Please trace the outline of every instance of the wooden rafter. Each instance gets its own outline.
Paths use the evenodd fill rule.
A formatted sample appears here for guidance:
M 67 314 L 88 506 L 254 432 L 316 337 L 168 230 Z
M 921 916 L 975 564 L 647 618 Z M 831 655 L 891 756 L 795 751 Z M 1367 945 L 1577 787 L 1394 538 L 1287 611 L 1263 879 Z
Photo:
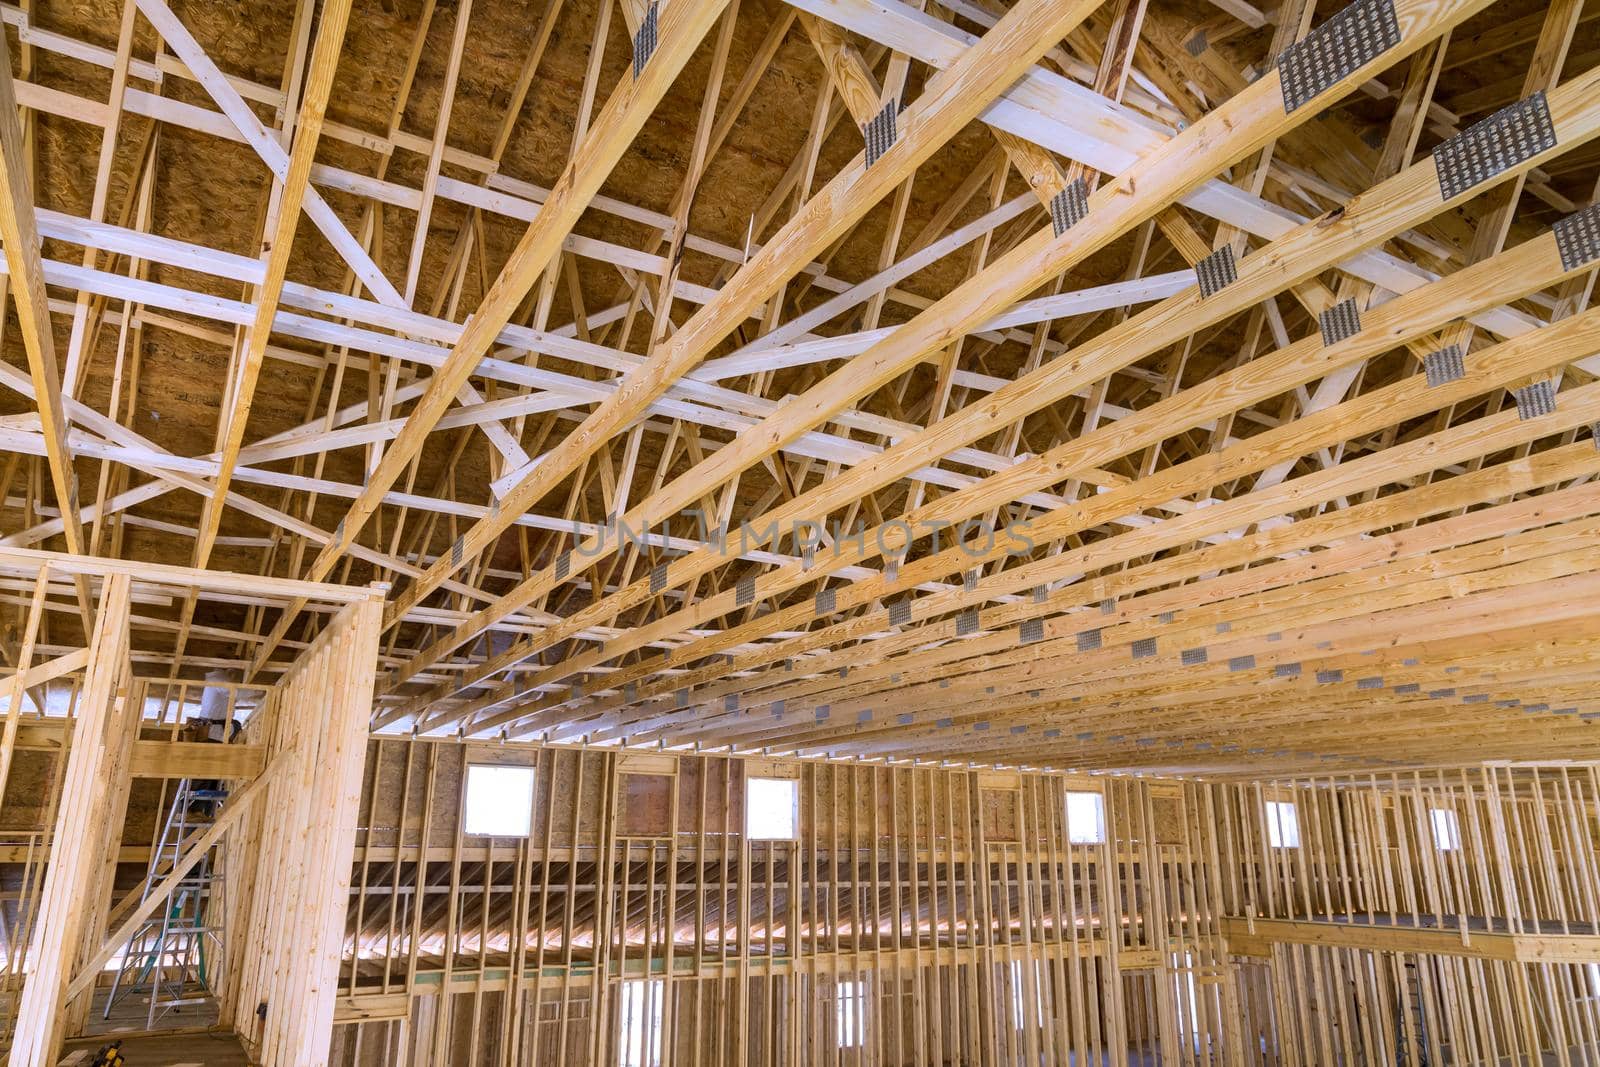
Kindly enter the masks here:
M 0 235 L 6 256 L 8 274 L 16 288 L 14 305 L 20 326 L 44 440 L 52 487 L 63 518 L 63 533 L 70 552 L 84 552 L 76 476 L 67 443 L 68 424 L 62 401 L 62 381 L 41 258 L 41 240 L 35 216 L 35 198 L 25 149 L 9 55 L 0 57 L 0 184 Z
M 771 446 L 807 429 L 817 418 L 882 385 L 930 354 L 944 337 L 959 336 L 1003 309 L 1009 302 L 1082 259 L 1135 222 L 1164 207 L 1188 185 L 1227 162 L 1270 127 L 1292 128 L 1293 115 L 1285 113 L 1276 81 L 1268 77 L 1209 118 L 1229 135 L 1218 138 L 1207 123 L 1198 124 L 1090 198 L 1088 216 L 1070 231 L 1071 240 L 1058 239 L 1048 227 L 870 350 L 864 357 L 820 384 L 805 404 L 790 405 L 785 420 L 769 419 L 764 436 L 739 442 L 670 487 L 664 501 L 644 501 L 628 517 L 631 526 L 648 528 L 651 516 L 673 514 Z M 1069 392 L 1103 376 L 1078 360 L 1048 367 L 995 393 L 988 403 L 998 405 L 1013 395 L 1020 399 L 1015 413 L 1004 407 L 968 408 L 940 426 L 897 446 L 878 461 L 856 467 L 849 478 L 833 481 L 809 499 L 795 500 L 767 517 L 780 524 L 830 514 L 841 495 L 875 487 L 981 435 L 992 425 L 997 409 L 1017 418 L 1061 395 L 1044 382 Z M 1311 222 L 1296 232 L 1302 245 L 1313 244 L 1333 263 L 1346 253 L 1328 234 L 1371 234 L 1364 244 L 1383 236 L 1358 227 L 1355 216 L 1326 227 Z M 1146 313 L 1145 321 L 1166 321 L 1186 330 L 1203 304 L 1197 290 Z M 473 673 L 476 682 L 535 650 L 526 641 Z M 460 630 L 424 652 L 417 666 L 426 666 L 471 635 Z M 1217 315 L 1236 308 L 1242 289 L 1230 289 L 1205 306 Z M 1419 205 L 1427 201 L 1425 168 L 1416 168 L 1407 183 Z M 676 567 L 678 572 L 705 566 L 716 551 L 707 548 Z M 1103 349 L 1128 363 L 1146 352 L 1106 343 Z M 1131 320 L 1120 327 L 1126 336 L 1150 337 L 1142 321 Z M 520 606 L 522 594 L 535 585 L 525 581 L 497 610 Z M 1281 280 L 1275 266 L 1260 275 L 1268 286 Z M 1316 261 L 1301 256 L 1302 277 L 1314 272 Z M 1408 40 L 1413 49 L 1426 42 L 1421 32 Z M 495 621 L 492 614 L 480 613 L 478 625 Z M 682 581 L 669 565 L 668 582 Z M 1346 88 L 1359 82 L 1354 73 L 1345 80 Z M 1465 17 L 1469 8 L 1442 17 Z
M 99 339 L 119 338 L 113 406 L 9 365 L 0 381 L 49 416 L 0 422 L 8 545 L 93 535 L 112 552 L 153 537 L 268 573 L 392 580 L 376 726 L 570 740 L 836 750 L 843 720 L 897 700 L 925 709 L 855 730 L 856 753 L 879 759 L 969 744 L 1003 762 L 1034 746 L 1051 722 L 1098 720 L 1054 747 L 1132 766 L 1176 758 L 1108 737 L 1127 700 L 1238 693 L 1240 731 L 1267 730 L 1306 697 L 1257 672 L 1198 669 L 1165 695 L 1144 684 L 1171 663 L 1108 667 L 1076 687 L 1037 685 L 1035 661 L 1071 653 L 1081 615 L 1113 587 L 1158 605 L 1162 575 L 1207 592 L 1225 622 L 1268 610 L 1265 591 L 1225 596 L 1230 568 L 1271 572 L 1282 553 L 1338 551 L 1318 523 L 1348 510 L 1384 537 L 1384 502 L 1484 471 L 1483 493 L 1507 487 L 1497 448 L 1529 461 L 1553 451 L 1577 480 L 1590 375 L 1592 263 L 1562 264 L 1543 226 L 1593 195 L 1567 177 L 1590 149 L 1589 18 L 1573 3 L 1486 29 L 1482 2 L 1399 3 L 1402 42 L 1289 113 L 1267 62 L 1319 26 L 1313 5 L 1220 12 L 1194 26 L 1158 2 L 1068 6 L 957 0 L 922 12 L 897 0 L 798 0 L 757 30 L 741 7 L 549 4 L 473 149 L 464 129 L 484 121 L 474 79 L 495 10 L 424 11 L 396 58 L 398 93 L 366 126 L 327 116 L 339 18 L 297 8 L 281 86 L 241 78 L 160 0 L 134 0 L 105 46 L 4 13 L 38 47 L 100 68 L 111 93 L 23 74 L 11 83 L 20 109 L 89 131 L 94 185 L 84 217 L 38 203 L 35 240 L 72 246 L 10 276 L 71 323 L 69 374 L 100 381 Z M 228 252 L 162 230 L 155 167 L 165 128 L 233 143 L 275 179 L 261 258 Z M 1438 199 L 1426 149 L 1490 108 L 1538 89 L 1549 99 L 1557 144 L 1501 172 L 1482 203 Z M 140 417 L 152 337 L 238 348 L 213 443 L 179 446 Z M 321 616 L 253 603 L 242 620 L 206 620 L 189 603 L 174 620 L 136 612 L 131 630 L 215 647 L 214 662 L 265 671 L 313 638 Z M 783 150 L 729 219 L 724 171 L 751 166 L 748 125 L 774 83 L 803 89 Z M 681 127 L 682 156 L 653 206 L 600 186 L 660 132 L 650 115 Z M 571 73 L 563 165 L 532 181 L 518 138 L 547 124 L 542 75 L 551 64 Z M 1022 524 L 1030 539 L 974 555 L 925 540 L 891 566 L 901 523 Z M 815 546 L 764 540 L 727 547 L 677 513 L 693 507 L 733 530 L 821 518 L 863 528 Z M 98 473 L 97 494 L 73 515 L 37 505 L 37 484 L 75 466 Z M 1058 192 L 1086 177 L 1090 212 L 1063 240 L 1040 225 Z M 1221 247 L 1235 252 L 1239 281 L 1206 299 L 1193 290 L 1194 265 Z M 1461 379 L 1425 389 L 1417 364 L 1453 340 L 1468 356 Z M 899 138 L 868 168 L 856 137 L 893 100 Z M 1361 316 L 1355 335 L 1324 345 L 1315 317 L 1347 300 Z M 1550 382 L 1558 412 L 1524 421 L 1510 411 L 1517 390 Z M 283 372 L 300 421 L 248 413 Z M 1447 498 L 1512 522 L 1522 501 L 1465 492 Z M 1510 678 L 1520 647 L 1489 629 L 1477 639 Z M 112 191 L 132 130 L 139 139 L 135 196 Z M 625 59 L 651 18 L 661 45 L 637 77 Z M 984 738 L 928 726 L 946 708 L 991 725 Z M 73 647 L 40 633 L 41 671 L 68 670 Z M 1584 677 L 1581 643 L 1548 690 L 1568 692 Z M 191 83 L 203 107 L 145 88 L 160 78 Z M 1449 508 L 1396 520 L 1445 538 Z M 317 284 L 296 282 L 295 255 L 329 256 Z M 1440 540 L 1423 557 L 1447 569 L 1472 543 Z M 1351 752 L 1401 743 L 1377 718 Z M 136 9 L 173 54 L 141 52 Z M 1478 85 L 1471 64 L 1489 54 L 1511 62 Z M 1007 644 L 1022 621 L 1042 624 L 1043 643 Z M 1105 625 L 1141 641 L 1134 607 Z M 557 53 L 565 19 L 588 51 Z M 247 287 L 245 301 L 212 296 L 214 282 Z M 301 209 L 322 237 L 293 241 Z M 1423 674 L 1457 662 L 1430 648 Z M 973 154 L 973 120 L 996 142 Z

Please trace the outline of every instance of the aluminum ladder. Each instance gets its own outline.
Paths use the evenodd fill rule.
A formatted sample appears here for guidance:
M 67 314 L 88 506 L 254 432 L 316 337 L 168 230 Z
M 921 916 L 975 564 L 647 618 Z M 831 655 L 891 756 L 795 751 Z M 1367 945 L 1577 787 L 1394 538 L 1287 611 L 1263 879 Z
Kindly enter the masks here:
M 220 843 L 212 847 L 172 891 L 167 906 L 146 920 L 130 938 L 102 1014 L 108 1019 L 115 1005 L 140 989 L 148 991 L 147 1028 L 171 1011 L 208 1002 L 216 972 L 224 951 Z M 179 782 L 157 846 L 150 858 L 140 902 L 148 899 L 192 843 L 212 827 L 228 794 L 212 782 L 184 779 Z

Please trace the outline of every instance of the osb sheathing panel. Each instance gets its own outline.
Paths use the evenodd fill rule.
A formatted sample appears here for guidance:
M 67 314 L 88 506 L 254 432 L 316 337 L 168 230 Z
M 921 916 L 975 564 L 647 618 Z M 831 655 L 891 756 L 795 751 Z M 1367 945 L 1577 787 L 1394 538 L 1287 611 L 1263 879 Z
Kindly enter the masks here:
M 51 799 L 58 787 L 61 762 L 56 754 L 37 750 L 20 750 L 15 753 L 3 796 L 0 800 L 0 834 L 39 831 L 44 827 Z
M 807 38 L 792 30 L 702 180 L 689 217 L 693 232 L 738 247 L 748 225 L 802 145 L 825 73 Z M 245 145 L 163 125 L 156 136 L 151 229 L 158 234 L 256 256 L 269 172 Z M 190 456 L 213 448 L 232 333 L 207 323 L 217 342 L 146 326 L 132 427 L 162 447 Z M 501 173 L 539 184 L 554 183 L 568 153 L 599 5 L 565 3 L 508 146 Z M 474 5 L 449 128 L 450 146 L 474 153 L 490 152 L 545 4 L 501 1 Z M 329 111 L 330 119 L 380 136 L 386 131 L 424 7 L 419 3 L 358 4 L 352 14 Z M 683 180 L 712 58 L 714 35 L 702 45 L 602 191 L 652 210 L 671 211 Z M 174 11 L 225 72 L 271 86 L 280 85 L 294 28 L 293 5 L 178 3 Z M 81 215 L 89 209 L 100 129 L 49 116 L 35 118 L 40 206 Z M 253 406 L 247 442 L 296 426 L 328 400 L 311 371 L 269 360 Z M 988 130 L 976 126 L 953 139 L 916 176 L 905 232 L 912 236 L 994 145 Z M 431 20 L 400 129 L 425 138 L 434 132 L 456 7 L 439 4 Z M 437 202 L 420 276 L 418 307 L 429 308 L 448 282 L 443 273 L 451 244 L 470 214 L 457 204 Z M 833 274 L 852 281 L 874 273 L 891 214 L 888 200 L 877 206 L 828 261 Z M 46 4 L 34 14 L 40 26 L 115 48 L 119 6 Z M 774 21 L 788 12 L 777 0 L 741 3 L 722 95 L 730 94 Z M 345 270 L 314 225 L 301 223 L 290 280 L 335 290 L 346 286 Z M 35 81 L 103 100 L 111 79 L 104 68 L 35 51 Z M 111 219 L 123 211 L 149 121 L 131 115 L 124 123 L 108 204 Z M 380 262 L 392 280 L 403 279 L 415 214 L 385 208 Z M 472 435 L 454 471 L 458 497 L 480 501 L 491 470 L 482 436 Z M 102 328 L 81 398 L 103 411 L 109 401 L 115 331 Z M 815 189 L 860 151 L 860 134 L 845 115 L 818 156 Z M 626 26 L 614 12 L 604 48 L 598 107 L 631 61 Z M 610 305 L 622 291 L 622 279 L 609 265 L 582 261 L 583 297 L 591 312 Z M 954 255 L 902 283 L 908 291 L 936 297 L 963 277 L 971 255 Z M 177 564 L 188 561 L 188 541 L 129 529 L 126 553 Z M 247 296 L 237 283 L 152 264 L 148 278 L 231 299 Z M 589 211 L 575 232 L 643 248 L 645 226 Z M 384 163 L 377 154 L 324 135 L 318 161 L 376 175 Z M 525 227 L 514 220 L 485 216 L 488 277 L 494 276 Z M 441 481 L 459 431 L 446 431 L 424 450 L 416 484 L 430 489 Z M 199 520 L 201 501 L 176 491 L 134 512 L 189 525 Z M 423 182 L 425 159 L 397 150 L 383 172 L 388 179 L 415 189 Z M 353 448 L 329 455 L 323 476 L 359 482 L 363 455 Z M 203 89 L 185 78 L 168 76 L 162 94 L 214 110 Z M 327 190 L 325 196 L 352 231 L 360 231 L 363 204 L 349 195 Z M 725 265 L 691 252 L 685 260 L 685 279 L 708 285 Z M 214 566 L 255 569 L 259 552 L 221 545 L 213 556 Z M 456 318 L 464 317 L 481 297 L 480 271 L 469 270 Z M 265 535 L 264 525 L 229 511 L 223 532 Z M 150 60 L 159 42 L 141 18 L 134 55 Z M 1106 253 L 1097 281 L 1118 277 L 1127 246 Z M 366 375 L 348 374 L 340 404 L 365 398 Z M 1025 354 L 1008 349 L 993 356 L 990 373 L 1008 374 Z M 803 368 L 779 376 L 776 389 L 801 388 L 814 372 Z M 310 517 L 331 526 L 343 504 L 329 500 Z M 558 326 L 573 316 L 563 287 L 550 320 Z M 24 360 L 14 329 L 6 335 L 6 358 L 20 365 Z M 740 496 L 755 499 L 766 487 L 760 474 L 746 480 Z M 46 255 L 75 261 L 77 249 L 50 241 Z M 660 442 L 651 436 L 641 454 L 641 468 L 655 463 Z M 981 194 L 958 216 L 958 223 L 988 210 Z M 544 365 L 590 377 L 594 370 L 546 358 Z M 0 413 L 28 410 L 20 397 L 0 396 Z M 635 327 L 628 347 L 642 353 L 648 329 Z M 443 173 L 465 181 L 480 176 L 447 163 Z M 271 108 L 256 102 L 254 112 L 269 126 L 276 122 Z M 891 304 L 884 323 L 903 321 L 908 311 Z M 280 494 L 240 486 L 249 495 L 275 501 Z M 1012 173 L 1005 196 L 1024 191 Z M 913 72 L 907 96 L 919 90 L 920 72 Z M 58 345 L 66 342 L 65 324 L 57 317 Z M 279 338 L 274 343 L 310 351 L 304 344 Z M 694 309 L 678 304 L 679 321 Z

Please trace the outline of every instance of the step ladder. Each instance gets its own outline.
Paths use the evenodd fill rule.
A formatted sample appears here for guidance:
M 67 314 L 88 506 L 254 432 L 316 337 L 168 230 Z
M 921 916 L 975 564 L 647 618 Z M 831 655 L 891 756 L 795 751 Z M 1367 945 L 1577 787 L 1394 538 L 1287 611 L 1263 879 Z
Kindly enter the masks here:
M 172 891 L 168 904 L 144 922 L 130 938 L 102 1014 L 108 1019 L 116 1004 L 143 989 L 148 994 L 147 1028 L 170 1012 L 209 1002 L 224 948 L 221 846 L 219 841 Z M 185 779 L 179 781 L 156 848 L 150 859 L 140 901 L 145 901 L 176 864 L 190 845 L 213 825 L 228 794 L 214 782 Z
M 1396 1050 L 1396 1067 L 1430 1067 L 1428 1025 L 1421 974 L 1416 964 L 1407 961 L 1403 966 L 1403 988 L 1397 991 L 1397 1001 L 1395 1005 Z M 1415 1060 L 1408 1053 L 1408 1048 L 1415 1050 Z

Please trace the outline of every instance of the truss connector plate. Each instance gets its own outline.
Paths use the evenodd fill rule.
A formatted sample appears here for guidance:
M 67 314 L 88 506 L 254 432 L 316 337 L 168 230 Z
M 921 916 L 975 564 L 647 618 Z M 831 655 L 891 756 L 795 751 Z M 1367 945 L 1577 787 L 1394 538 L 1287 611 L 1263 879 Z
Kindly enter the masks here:
M 657 2 L 651 2 L 633 38 L 633 74 L 637 80 L 658 45 L 659 10 Z
M 1202 298 L 1208 298 L 1237 281 L 1237 268 L 1232 247 L 1225 245 L 1197 263 L 1195 269 L 1198 284 Z
M 1331 346 L 1358 334 L 1361 329 L 1360 311 L 1356 301 L 1352 299 L 1346 299 L 1319 313 L 1319 325 L 1324 345 Z
M 1456 381 L 1465 376 L 1464 358 L 1461 345 L 1451 345 L 1447 347 L 1431 353 L 1424 357 L 1424 368 L 1429 388 L 1436 387 Z
M 1554 413 L 1556 404 L 1555 382 L 1547 379 L 1532 383 L 1522 388 L 1513 390 L 1518 414 L 1521 420 L 1528 420 Z
M 1568 271 L 1573 270 L 1600 259 L 1600 204 L 1595 204 L 1558 220 L 1552 225 L 1563 269 Z
M 1081 177 L 1066 186 L 1051 199 L 1049 207 L 1054 234 L 1058 238 L 1083 219 L 1088 212 L 1088 193 L 1086 181 Z
M 1300 41 L 1285 48 L 1275 62 L 1280 76 L 1285 113 L 1292 113 L 1401 42 L 1401 34 L 1393 0 L 1357 0 L 1335 14 Z
M 1513 167 L 1556 146 L 1556 136 L 1545 94 L 1540 91 L 1499 111 L 1437 146 L 1433 151 L 1442 200 L 1448 202 Z
M 893 146 L 897 139 L 896 121 L 898 110 L 898 102 L 891 98 L 877 114 L 863 126 L 867 167 L 871 166 Z

